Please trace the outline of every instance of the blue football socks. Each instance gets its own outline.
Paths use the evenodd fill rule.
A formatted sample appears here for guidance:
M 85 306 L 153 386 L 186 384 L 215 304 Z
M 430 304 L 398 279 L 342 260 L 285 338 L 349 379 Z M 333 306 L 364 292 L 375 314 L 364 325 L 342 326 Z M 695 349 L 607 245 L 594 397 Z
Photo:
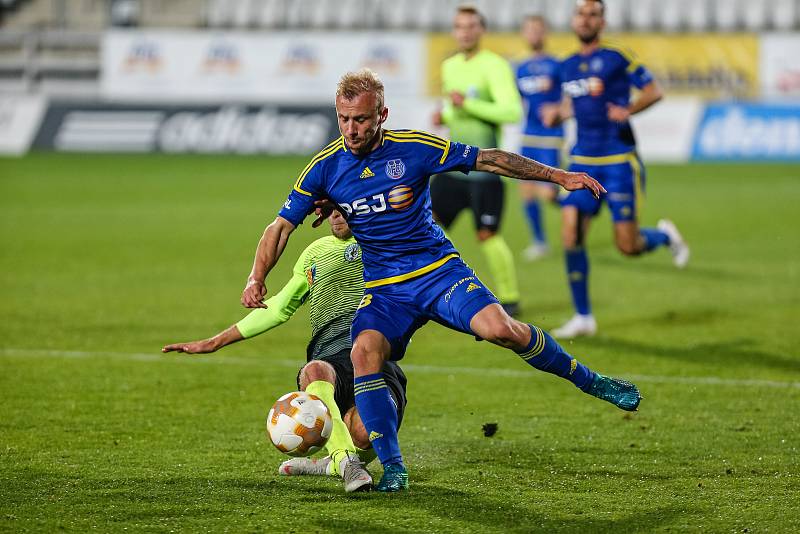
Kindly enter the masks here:
M 382 464 L 403 464 L 397 435 L 398 427 L 397 412 L 382 373 L 376 373 L 354 378 L 354 385 L 355 403 L 367 432 L 373 448 Z
M 568 279 L 574 306 L 577 312 L 582 315 L 591 315 L 591 307 L 589 302 L 588 287 L 589 264 L 586 252 L 583 247 L 580 247 L 566 250 L 566 266 Z
M 546 242 L 543 226 L 540 204 L 537 198 L 533 200 L 527 201 L 526 200 L 525 209 L 528 221 L 536 243 L 540 243 L 542 244 Z
M 527 347 L 518 353 L 522 359 L 535 368 L 567 379 L 583 391 L 588 391 L 595 377 L 595 373 L 567 353 L 550 335 L 533 325 L 529 325 L 531 332 L 531 340 Z
M 645 243 L 644 251 L 648 252 L 662 246 L 668 246 L 670 242 L 669 236 L 664 232 L 660 230 L 652 228 L 640 228 L 640 233 Z

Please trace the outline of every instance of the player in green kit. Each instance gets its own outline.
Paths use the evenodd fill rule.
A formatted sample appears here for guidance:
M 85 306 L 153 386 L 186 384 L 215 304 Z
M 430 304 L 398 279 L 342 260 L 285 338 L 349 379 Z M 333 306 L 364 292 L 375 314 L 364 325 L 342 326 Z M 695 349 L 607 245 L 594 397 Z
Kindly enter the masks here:
M 441 71 L 445 102 L 442 110 L 434 115 L 434 124 L 447 126 L 454 141 L 485 148 L 494 148 L 500 145 L 502 124 L 518 122 L 522 116 L 522 106 L 514 75 L 507 60 L 494 53 L 480 48 L 480 39 L 485 29 L 485 20 L 481 13 L 472 7 L 459 7 L 455 17 L 453 32 L 460 51 L 443 62 Z M 494 291 L 504 309 L 511 315 L 516 315 L 520 296 L 512 252 L 499 232 L 504 202 L 504 184 L 499 175 L 474 171 L 468 175 L 453 173 L 437 175 L 431 185 L 431 201 L 435 220 L 446 229 L 463 209 L 471 208 L 477 233 L 494 281 Z
M 278 470 L 280 475 L 340 475 L 343 479 L 346 492 L 365 491 L 372 488 L 372 479 L 361 460 L 371 461 L 375 456 L 354 401 L 354 375 L 350 355 L 351 348 L 350 327 L 364 290 L 363 266 L 360 249 L 342 215 L 335 211 L 329 218 L 333 235 L 316 240 L 304 250 L 294 267 L 292 277 L 283 289 L 265 302 L 266 308 L 257 308 L 239 322 L 211 338 L 192 342 L 166 345 L 162 352 L 210 353 L 232 343 L 256 336 L 285 322 L 306 302 L 309 307 L 309 317 L 312 327 L 312 337 L 307 348 L 307 364 L 298 372 L 297 384 L 299 388 L 322 399 L 329 408 L 333 421 L 333 431 L 326 445 L 327 456 L 319 460 L 296 458 L 283 462 Z M 400 421 L 406 405 L 406 376 L 395 362 L 387 361 L 383 367 L 383 372 Z

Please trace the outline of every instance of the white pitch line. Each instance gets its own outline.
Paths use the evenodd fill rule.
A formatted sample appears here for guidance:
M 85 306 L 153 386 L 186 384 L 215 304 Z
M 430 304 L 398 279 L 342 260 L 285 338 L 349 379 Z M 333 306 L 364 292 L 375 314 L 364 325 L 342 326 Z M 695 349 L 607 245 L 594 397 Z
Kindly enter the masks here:
M 68 351 L 66 350 L 1 348 L 0 356 L 16 356 L 40 358 L 91 358 L 106 357 L 137 361 L 197 362 L 202 363 L 255 366 L 266 363 L 288 367 L 299 368 L 304 362 L 300 359 L 273 359 L 241 358 L 218 355 L 213 356 L 203 355 L 186 355 L 179 353 L 139 353 L 92 351 Z M 628 375 L 624 378 L 637 382 L 673 384 L 733 386 L 800 389 L 800 382 L 751 379 L 733 379 L 711 376 L 676 376 Z M 530 378 L 537 375 L 528 369 L 511 369 L 481 368 L 454 366 L 438 366 L 403 363 L 403 369 L 415 373 L 429 374 L 486 376 L 509 378 Z
M 43 349 L 25 349 L 5 348 L 0 350 L 0 356 L 18 356 L 38 358 L 55 358 L 78 359 L 107 357 L 119 359 L 138 361 L 159 361 L 186 362 L 190 361 L 206 363 L 219 364 L 255 365 L 261 363 L 256 360 L 218 355 L 214 356 L 204 355 L 190 355 L 177 352 L 165 353 L 156 352 L 152 353 L 136 353 L 105 351 L 75 351 Z M 288 365 L 289 360 L 269 360 L 273 363 L 277 363 L 281 365 Z M 299 366 L 298 362 L 292 362 L 292 366 Z

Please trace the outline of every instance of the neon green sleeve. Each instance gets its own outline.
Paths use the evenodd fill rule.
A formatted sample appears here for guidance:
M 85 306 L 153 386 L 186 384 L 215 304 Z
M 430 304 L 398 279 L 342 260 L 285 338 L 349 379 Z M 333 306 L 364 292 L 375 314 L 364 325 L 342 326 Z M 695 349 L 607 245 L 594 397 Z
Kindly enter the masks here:
M 451 124 L 455 116 L 455 109 L 451 102 L 449 98 L 444 100 L 442 107 L 441 116 L 442 122 L 445 124 Z
M 251 338 L 282 324 L 290 318 L 304 302 L 309 292 L 308 280 L 303 267 L 308 248 L 301 255 L 294 267 L 292 277 L 280 291 L 266 301 L 267 309 L 260 308 L 254 310 L 235 325 L 244 338 Z
M 473 116 L 484 121 L 495 124 L 512 123 L 520 121 L 523 113 L 521 99 L 517 88 L 515 79 L 509 64 L 503 58 L 485 65 L 489 72 L 486 77 L 489 81 L 489 89 L 491 96 L 491 101 L 483 100 L 476 98 L 465 98 L 463 106 L 464 110 Z M 443 116 L 443 120 L 447 123 L 446 113 L 453 113 L 448 110 Z
M 448 68 L 448 62 L 446 61 L 442 63 L 440 71 L 442 82 L 442 90 L 444 94 L 442 101 L 441 118 L 443 123 L 448 125 L 452 123 L 456 114 L 455 108 L 452 104 L 447 91 L 448 80 L 453 76 L 450 72 L 451 68 Z

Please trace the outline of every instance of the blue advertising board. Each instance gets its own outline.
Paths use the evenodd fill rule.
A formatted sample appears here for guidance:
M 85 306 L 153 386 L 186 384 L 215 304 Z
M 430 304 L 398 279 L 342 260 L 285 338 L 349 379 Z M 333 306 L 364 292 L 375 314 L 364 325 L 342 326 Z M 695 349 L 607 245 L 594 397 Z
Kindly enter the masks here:
M 800 161 L 800 103 L 757 103 L 708 103 L 696 130 L 691 156 L 693 161 L 722 161 L 729 160 L 752 161 Z

